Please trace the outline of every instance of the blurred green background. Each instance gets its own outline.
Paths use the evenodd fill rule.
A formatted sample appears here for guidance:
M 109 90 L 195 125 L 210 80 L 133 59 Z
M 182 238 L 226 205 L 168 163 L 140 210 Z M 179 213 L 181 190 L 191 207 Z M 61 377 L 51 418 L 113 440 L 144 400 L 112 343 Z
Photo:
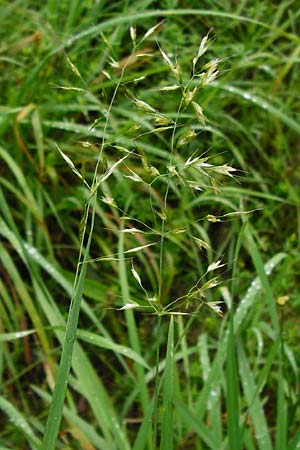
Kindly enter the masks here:
M 93 232 L 79 324 L 63 420 L 56 449 L 231 449 L 290 450 L 299 448 L 299 309 L 300 222 L 299 25 L 299 5 L 297 1 L 161 1 L 20 1 L 1 1 L 0 6 L 0 346 L 1 418 L 0 449 L 40 448 L 59 360 L 82 235 L 90 230 L 89 218 L 85 229 L 83 219 L 98 161 L 98 176 L 114 169 L 98 191 Z M 213 82 L 201 86 L 193 98 L 203 110 L 205 121 L 198 118 L 190 104 L 180 108 L 186 85 L 192 91 L 201 77 L 193 77 L 192 64 L 202 38 L 208 34 L 208 48 L 197 63 L 199 71 L 207 72 L 213 60 L 219 71 Z M 161 380 L 168 380 L 167 338 L 171 311 L 176 312 L 172 372 L 173 393 L 166 391 Z M 200 156 L 218 169 L 209 176 L 191 168 L 186 176 L 184 162 Z M 168 400 L 174 410 L 171 441 L 165 441 L 165 416 Z M 179 138 L 193 130 L 197 136 L 180 149 Z M 196 290 L 216 278 L 217 286 L 201 293 Z M 154 297 L 162 316 L 146 308 Z M 223 176 L 227 166 L 237 168 L 232 177 Z M 141 308 L 120 310 L 127 303 L 137 303 Z M 166 58 L 180 71 L 177 79 Z M 207 270 L 217 260 L 225 266 Z M 153 412 L 150 406 L 152 397 L 157 402 Z M 228 308 L 233 312 L 231 332 Z M 123 253 L 139 246 L 137 253 Z

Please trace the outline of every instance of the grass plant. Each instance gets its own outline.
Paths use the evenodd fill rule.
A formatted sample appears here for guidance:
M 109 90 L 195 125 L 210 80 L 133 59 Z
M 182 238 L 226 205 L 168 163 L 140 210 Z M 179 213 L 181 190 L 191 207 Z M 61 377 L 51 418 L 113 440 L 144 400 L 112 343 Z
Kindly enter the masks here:
M 187 4 L 166 0 L 160 6 L 147 0 L 133 4 L 129 2 L 40 2 L 16 0 L 0 4 L 0 62 L 2 83 L 0 113 L 0 155 L 2 162 L 0 177 L 0 348 L 1 418 L 0 449 L 186 450 L 295 450 L 300 448 L 299 364 L 298 340 L 300 227 L 298 182 L 300 178 L 298 144 L 300 128 L 297 120 L 299 48 L 298 25 L 299 13 L 296 2 L 209 2 Z

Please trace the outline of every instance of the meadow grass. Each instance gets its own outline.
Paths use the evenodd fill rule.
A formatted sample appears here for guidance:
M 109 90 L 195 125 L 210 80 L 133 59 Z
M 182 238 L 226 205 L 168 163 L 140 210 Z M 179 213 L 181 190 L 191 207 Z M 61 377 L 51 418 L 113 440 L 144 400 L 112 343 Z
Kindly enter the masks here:
M 44 2 L 17 0 L 0 4 L 1 65 L 0 152 L 2 167 L 0 178 L 0 285 L 0 347 L 1 417 L 0 449 L 99 449 L 292 450 L 300 448 L 298 319 L 299 306 L 299 172 L 298 75 L 300 40 L 298 36 L 299 13 L 296 2 L 211 2 L 180 4 L 176 1 L 163 1 L 159 11 L 154 1 L 128 2 Z

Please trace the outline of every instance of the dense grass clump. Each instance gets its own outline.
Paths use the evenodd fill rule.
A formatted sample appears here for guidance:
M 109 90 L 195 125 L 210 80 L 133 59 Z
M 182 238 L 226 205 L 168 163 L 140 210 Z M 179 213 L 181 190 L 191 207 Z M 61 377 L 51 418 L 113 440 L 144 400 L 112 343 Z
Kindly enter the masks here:
M 0 4 L 1 64 L 0 147 L 1 166 L 0 183 L 0 305 L 1 449 L 133 449 L 292 450 L 300 448 L 299 365 L 298 339 L 300 234 L 299 193 L 300 169 L 298 106 L 299 35 L 297 2 L 201 2 L 201 10 L 196 2 L 128 2 L 56 1 L 38 2 L 17 0 Z

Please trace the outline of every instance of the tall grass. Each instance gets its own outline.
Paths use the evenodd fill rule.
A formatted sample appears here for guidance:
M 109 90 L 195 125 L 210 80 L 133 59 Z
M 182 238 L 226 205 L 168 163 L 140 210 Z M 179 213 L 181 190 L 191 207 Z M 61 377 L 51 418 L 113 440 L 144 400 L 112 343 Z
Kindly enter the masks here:
M 2 426 L 0 448 L 149 449 L 299 449 L 299 371 L 297 313 L 299 245 L 299 205 L 297 155 L 292 149 L 300 131 L 296 120 L 298 47 L 297 26 L 298 11 L 293 2 L 282 2 L 278 8 L 253 0 L 233 6 L 230 2 L 216 7 L 205 1 L 201 9 L 178 9 L 176 2 L 165 2 L 159 12 L 152 2 L 101 4 L 72 1 L 68 7 L 53 0 L 37 7 L 33 2 L 4 2 L 1 6 L 1 32 L 4 43 L 0 50 L 0 64 L 4 67 L 0 129 L 0 155 L 4 163 L 0 179 L 1 286 L 0 361 Z

